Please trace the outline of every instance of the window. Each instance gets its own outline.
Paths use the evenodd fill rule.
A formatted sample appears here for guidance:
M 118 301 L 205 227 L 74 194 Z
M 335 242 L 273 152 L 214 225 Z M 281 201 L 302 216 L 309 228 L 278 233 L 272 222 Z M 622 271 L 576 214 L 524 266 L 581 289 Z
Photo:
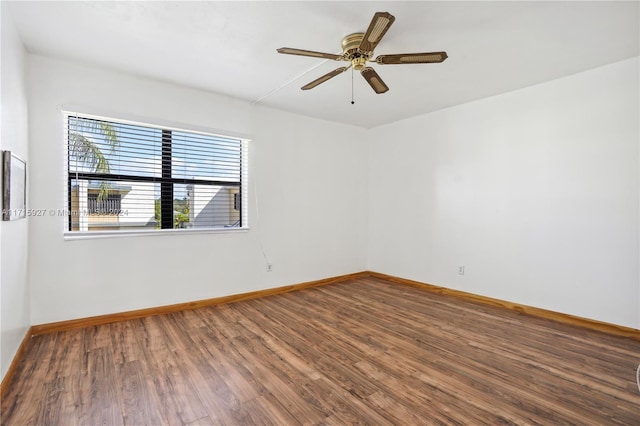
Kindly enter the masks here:
M 65 118 L 67 149 L 66 163 L 67 175 L 68 231 L 75 233 L 94 231 L 140 231 L 174 229 L 222 229 L 246 227 L 243 179 L 247 178 L 243 168 L 246 162 L 245 140 L 236 138 L 191 131 L 157 127 L 76 114 L 66 113 Z

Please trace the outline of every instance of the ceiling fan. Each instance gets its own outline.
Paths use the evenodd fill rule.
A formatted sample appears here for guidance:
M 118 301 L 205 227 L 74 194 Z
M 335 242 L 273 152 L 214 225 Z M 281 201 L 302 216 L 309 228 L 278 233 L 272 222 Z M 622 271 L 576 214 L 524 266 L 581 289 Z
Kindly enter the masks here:
M 394 16 L 387 12 L 376 12 L 365 33 L 354 33 L 342 38 L 342 55 L 284 47 L 277 49 L 278 53 L 322 58 L 350 62 L 348 66 L 338 68 L 303 86 L 301 90 L 309 90 L 344 72 L 350 68 L 359 71 L 375 92 L 379 94 L 387 92 L 389 88 L 372 67 L 367 66 L 367 62 L 374 62 L 381 65 L 397 64 L 439 63 L 448 58 L 446 51 L 437 52 L 380 55 L 373 59 L 373 52 L 376 47 L 395 20 Z

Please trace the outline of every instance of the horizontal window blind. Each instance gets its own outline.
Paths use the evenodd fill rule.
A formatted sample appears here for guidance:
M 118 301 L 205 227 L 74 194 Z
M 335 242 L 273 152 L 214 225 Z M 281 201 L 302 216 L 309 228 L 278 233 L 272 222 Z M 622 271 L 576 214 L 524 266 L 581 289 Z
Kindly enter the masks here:
M 246 226 L 245 189 L 242 182 L 246 180 L 246 141 L 231 137 L 137 124 L 70 113 L 65 113 L 65 132 L 67 145 L 66 168 L 68 232 L 77 233 L 97 231 L 133 231 L 137 230 L 241 228 Z

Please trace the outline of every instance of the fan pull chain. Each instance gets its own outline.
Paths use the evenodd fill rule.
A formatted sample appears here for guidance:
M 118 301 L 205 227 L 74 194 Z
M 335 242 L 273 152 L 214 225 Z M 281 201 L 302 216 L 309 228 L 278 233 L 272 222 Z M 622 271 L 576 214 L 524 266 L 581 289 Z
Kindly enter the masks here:
M 355 104 L 354 97 L 354 72 L 353 68 L 351 68 L 352 74 L 352 91 L 351 103 L 352 105 Z

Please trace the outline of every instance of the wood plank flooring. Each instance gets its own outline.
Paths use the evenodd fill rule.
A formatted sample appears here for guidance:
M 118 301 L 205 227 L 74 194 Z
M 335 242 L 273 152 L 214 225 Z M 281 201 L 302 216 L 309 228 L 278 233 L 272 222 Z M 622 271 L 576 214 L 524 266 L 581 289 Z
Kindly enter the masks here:
M 5 399 L 1 402 L 2 425 L 336 425 L 357 424 L 380 425 L 444 425 L 517 424 L 640 425 L 640 395 L 635 382 L 635 370 L 640 360 L 640 341 L 613 336 L 373 278 L 365 278 L 253 300 L 33 337 Z

